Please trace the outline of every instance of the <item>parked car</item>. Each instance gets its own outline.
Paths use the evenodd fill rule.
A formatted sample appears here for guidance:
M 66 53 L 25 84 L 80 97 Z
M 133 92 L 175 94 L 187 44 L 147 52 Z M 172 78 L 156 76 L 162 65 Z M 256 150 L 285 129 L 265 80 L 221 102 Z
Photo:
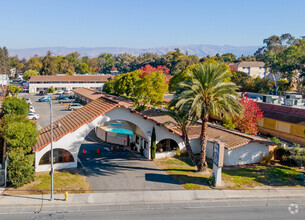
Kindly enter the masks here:
M 57 102 L 62 103 L 71 103 L 75 101 L 75 99 L 65 98 L 61 99 Z
M 29 112 L 35 113 L 35 108 L 32 106 L 29 107 Z
M 83 107 L 83 105 L 76 103 L 71 103 L 73 104 L 69 104 L 68 109 L 68 110 L 73 111 L 78 109 L 82 107 Z
M 31 120 L 35 120 L 39 119 L 39 115 L 37 113 L 31 112 L 30 112 L 28 116 L 28 119 Z
M 57 100 L 60 100 L 66 98 L 71 99 L 75 99 L 75 96 L 71 96 L 65 95 L 61 94 L 63 95 L 60 95 L 54 98 Z
M 70 90 L 66 90 L 65 89 L 64 94 L 71 94 L 73 92 Z
M 47 93 L 47 91 L 39 91 L 39 95 L 46 95 Z
M 30 105 L 32 105 L 32 102 L 30 98 L 26 98 L 26 103 Z
M 62 95 L 60 94 L 64 94 L 64 91 L 62 90 L 57 90 L 57 94 Z
M 45 96 L 41 98 L 37 101 L 42 102 L 46 102 L 53 99 L 52 98 L 51 96 Z

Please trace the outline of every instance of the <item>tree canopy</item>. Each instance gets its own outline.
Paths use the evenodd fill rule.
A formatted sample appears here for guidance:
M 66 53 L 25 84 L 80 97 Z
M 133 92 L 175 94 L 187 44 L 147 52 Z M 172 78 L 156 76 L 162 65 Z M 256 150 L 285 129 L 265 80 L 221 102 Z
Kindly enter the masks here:
M 4 114 L 9 114 L 24 115 L 28 115 L 29 111 L 29 107 L 25 100 L 17 97 L 6 97 L 5 101 L 2 104 L 3 115 Z

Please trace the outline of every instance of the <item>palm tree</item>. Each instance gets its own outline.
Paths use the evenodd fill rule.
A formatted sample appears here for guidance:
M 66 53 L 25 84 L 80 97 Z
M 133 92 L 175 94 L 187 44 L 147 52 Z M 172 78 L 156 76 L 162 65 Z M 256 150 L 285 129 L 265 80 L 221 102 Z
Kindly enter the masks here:
M 206 160 L 207 132 L 207 125 L 210 115 L 220 117 L 225 116 L 240 115 L 242 112 L 242 107 L 237 98 L 238 94 L 237 91 L 238 87 L 234 83 L 230 82 L 230 71 L 227 65 L 209 60 L 192 67 L 187 73 L 192 79 L 181 83 L 179 86 L 182 91 L 179 95 L 179 100 L 176 104 L 176 107 L 181 110 L 190 108 L 190 114 L 201 120 L 200 143 L 201 150 L 200 151 L 200 161 L 198 165 L 198 171 L 204 171 L 207 165 Z
M 173 109 L 175 110 L 169 110 L 166 114 L 170 116 L 175 120 L 173 121 L 169 121 L 164 124 L 171 124 L 179 129 L 181 133 L 181 136 L 186 147 L 188 155 L 191 160 L 193 164 L 193 165 L 197 165 L 196 161 L 195 161 L 194 157 L 189 140 L 188 133 L 188 131 L 191 127 L 196 121 L 194 118 L 189 115 L 189 111 L 183 110 L 179 111 L 178 109 Z

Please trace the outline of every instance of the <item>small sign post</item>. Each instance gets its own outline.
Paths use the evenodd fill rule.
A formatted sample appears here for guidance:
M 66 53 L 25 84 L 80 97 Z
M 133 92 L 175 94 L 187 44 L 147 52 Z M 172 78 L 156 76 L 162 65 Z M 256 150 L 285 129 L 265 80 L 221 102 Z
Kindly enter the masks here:
M 223 144 L 219 141 L 215 141 L 214 143 L 213 150 L 213 173 L 215 180 L 215 186 L 221 186 L 222 182 L 222 176 L 221 178 L 222 172 L 223 162 L 224 152 L 224 148 Z

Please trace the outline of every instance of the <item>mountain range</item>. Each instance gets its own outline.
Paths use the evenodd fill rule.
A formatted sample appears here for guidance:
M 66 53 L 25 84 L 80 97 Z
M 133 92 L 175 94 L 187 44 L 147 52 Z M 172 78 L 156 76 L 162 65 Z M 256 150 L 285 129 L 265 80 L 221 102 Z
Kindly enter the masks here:
M 25 58 L 27 59 L 37 54 L 39 56 L 44 56 L 47 51 L 51 51 L 53 55 L 65 55 L 77 51 L 83 56 L 93 57 L 97 57 L 102 53 L 111 53 L 115 55 L 122 53 L 129 53 L 133 55 L 138 55 L 147 52 L 156 53 L 160 55 L 172 51 L 176 48 L 178 48 L 184 53 L 191 55 L 196 55 L 199 57 L 203 57 L 208 55 L 213 56 L 217 54 L 232 53 L 238 57 L 244 55 L 253 55 L 255 51 L 260 47 L 258 46 L 240 46 L 222 45 L 224 46 L 216 45 L 179 45 L 175 46 L 161 47 L 151 48 L 147 48 L 139 49 L 135 48 L 119 47 L 95 47 L 91 48 L 85 47 L 74 48 L 58 47 L 46 47 L 36 48 L 16 49 L 12 49 L 8 48 L 9 54 L 11 56 L 18 55 L 19 58 Z

